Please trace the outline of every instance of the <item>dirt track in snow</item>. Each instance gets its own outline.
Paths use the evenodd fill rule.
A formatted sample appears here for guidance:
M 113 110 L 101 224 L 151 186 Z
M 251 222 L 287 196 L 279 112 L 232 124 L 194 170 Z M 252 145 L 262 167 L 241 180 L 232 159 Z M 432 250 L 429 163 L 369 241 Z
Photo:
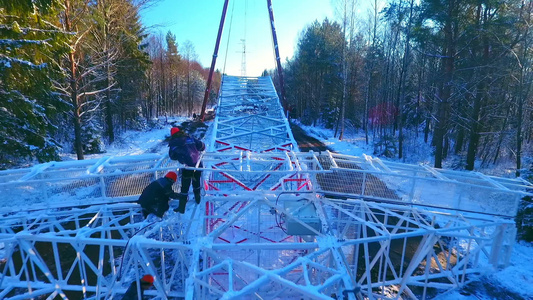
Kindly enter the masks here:
M 356 173 L 344 171 L 339 171 L 334 173 L 317 176 L 317 179 L 323 187 L 336 193 L 355 194 L 361 194 L 363 177 L 362 173 Z M 306 132 L 297 125 L 291 123 L 291 128 L 294 137 L 298 144 L 300 151 L 305 152 L 311 151 L 319 152 L 328 150 L 334 152 L 318 139 L 308 136 Z M 377 191 L 384 198 L 401 200 L 394 191 L 389 189 L 381 180 L 374 176 L 369 174 L 366 181 L 366 188 L 368 192 L 367 195 L 376 195 Z M 354 165 L 350 165 L 349 168 L 361 169 Z M 330 184 L 332 183 L 337 183 L 334 185 Z
M 295 124 L 291 124 L 291 128 L 294 138 L 297 142 L 298 146 L 302 152 L 307 152 L 311 151 L 318 152 L 329 150 L 333 152 L 333 150 L 328 148 L 324 143 L 317 139 L 308 135 L 305 131 Z

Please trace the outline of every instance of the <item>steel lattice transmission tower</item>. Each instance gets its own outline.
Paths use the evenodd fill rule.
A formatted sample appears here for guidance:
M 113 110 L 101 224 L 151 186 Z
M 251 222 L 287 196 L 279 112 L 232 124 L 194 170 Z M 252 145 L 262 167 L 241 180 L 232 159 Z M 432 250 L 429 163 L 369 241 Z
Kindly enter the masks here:
M 155 299 L 336 299 L 430 298 L 437 293 L 459 288 L 481 274 L 485 274 L 508 264 L 516 232 L 514 221 L 519 199 L 533 186 L 526 181 L 491 177 L 480 174 L 434 169 L 430 167 L 386 162 L 367 156 L 357 157 L 334 153 L 299 152 L 285 115 L 284 90 L 271 1 L 267 0 L 281 90 L 279 99 L 270 77 L 223 77 L 215 119 L 206 136 L 208 151 L 202 155 L 204 196 L 200 205 L 188 204 L 186 214 L 175 213 L 175 202 L 163 218 L 144 220 L 135 201 L 145 186 L 168 171 L 183 168 L 164 154 L 148 154 L 129 157 L 106 157 L 95 160 L 45 163 L 28 169 L 0 171 L 0 272 L 0 299 L 30 299 L 40 297 L 52 299 L 120 299 L 128 286 L 146 273 L 155 276 L 154 288 L 145 293 Z M 224 6 L 202 109 L 203 120 L 228 2 Z M 245 70 L 245 41 L 241 68 Z
M 144 220 L 135 201 L 148 182 L 182 166 L 162 154 L 148 154 L 129 157 L 106 157 L 95 160 L 46 163 L 27 169 L 0 171 L 1 214 L 0 231 L 0 299 L 29 299 L 39 297 L 59 299 L 119 299 L 130 283 L 147 273 L 155 276 L 155 286 L 145 293 L 157 299 L 302 299 L 326 299 L 429 298 L 438 293 L 461 287 L 477 276 L 503 267 L 508 263 L 515 237 L 514 217 L 518 201 L 532 185 L 524 180 L 497 178 L 476 173 L 434 169 L 430 167 L 387 162 L 367 156 L 357 157 L 327 152 L 299 153 L 270 77 L 224 77 L 218 101 L 216 119 L 207 132 L 208 151 L 202 155 L 205 195 L 200 206 L 190 202 L 183 216 L 170 209 L 162 220 Z

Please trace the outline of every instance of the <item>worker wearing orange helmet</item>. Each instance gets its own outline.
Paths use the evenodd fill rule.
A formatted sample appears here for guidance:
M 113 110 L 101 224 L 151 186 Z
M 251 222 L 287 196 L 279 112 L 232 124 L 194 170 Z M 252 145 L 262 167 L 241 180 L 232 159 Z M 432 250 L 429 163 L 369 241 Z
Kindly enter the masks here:
M 137 202 L 141 205 L 143 215 L 146 219 L 149 214 L 153 214 L 161 218 L 169 208 L 169 204 L 170 198 L 178 199 L 179 195 L 173 191 L 172 186 L 177 181 L 177 174 L 172 171 L 167 173 L 164 177 L 158 179 L 149 184 L 143 191 Z
M 148 289 L 153 285 L 154 281 L 154 277 L 150 275 L 144 275 L 140 280 L 140 287 L 137 286 L 137 281 L 132 282 L 122 299 L 123 300 L 142 300 L 144 296 L 144 291 Z
M 169 143 L 169 155 L 170 159 L 178 161 L 186 167 L 182 169 L 181 191 L 179 198 L 178 212 L 183 213 L 185 212 L 185 208 L 188 198 L 188 192 L 192 183 L 195 202 L 200 205 L 201 199 L 201 179 L 202 171 L 187 168 L 187 167 L 196 168 L 194 167 L 202 168 L 203 166 L 200 160 L 201 156 L 201 152 L 205 150 L 205 144 L 201 141 L 188 135 L 182 127 L 173 127 L 170 132 L 171 136 L 171 139 Z

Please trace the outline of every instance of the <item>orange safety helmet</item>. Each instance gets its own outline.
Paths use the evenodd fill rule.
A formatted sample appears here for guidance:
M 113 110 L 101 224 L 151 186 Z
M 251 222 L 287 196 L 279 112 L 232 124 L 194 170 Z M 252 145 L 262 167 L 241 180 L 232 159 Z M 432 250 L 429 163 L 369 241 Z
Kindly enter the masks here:
M 175 172 L 171 171 L 169 172 L 165 175 L 165 177 L 170 179 L 174 181 L 175 183 L 177 180 L 177 174 Z
M 154 277 L 151 275 L 145 275 L 141 278 L 141 282 L 153 284 L 154 280 Z
M 172 127 L 170 132 L 171 136 L 179 132 L 180 130 L 180 128 L 176 127 Z

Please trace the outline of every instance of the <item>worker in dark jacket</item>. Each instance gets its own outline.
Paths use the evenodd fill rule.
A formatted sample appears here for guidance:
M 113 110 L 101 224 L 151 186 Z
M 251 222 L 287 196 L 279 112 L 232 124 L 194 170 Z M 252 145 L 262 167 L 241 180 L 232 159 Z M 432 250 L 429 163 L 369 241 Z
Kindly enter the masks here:
M 157 179 L 149 184 L 143 191 L 137 202 L 141 205 L 143 214 L 145 218 L 150 214 L 153 214 L 161 218 L 169 208 L 169 204 L 170 198 L 176 199 L 179 198 L 179 194 L 175 193 L 172 189 L 172 185 L 177 181 L 177 174 L 171 171 L 166 174 L 165 177 Z
M 145 275 L 141 278 L 140 283 L 140 289 L 138 289 L 137 285 L 137 281 L 132 282 L 122 299 L 123 300 L 142 300 L 144 296 L 144 292 L 145 290 L 150 288 L 153 284 L 154 280 L 153 276 L 149 275 Z
M 202 168 L 203 166 L 201 162 L 199 164 L 200 152 L 205 150 L 205 144 L 201 141 L 190 136 L 182 128 L 174 127 L 171 130 L 171 139 L 169 143 L 169 157 L 173 160 L 177 160 L 186 166 L 182 170 L 181 192 L 179 196 L 179 203 L 178 210 L 180 213 L 184 213 L 189 189 L 192 181 L 194 195 L 196 204 L 199 204 L 201 200 L 201 178 L 202 172 L 199 170 L 191 170 L 186 167 L 195 167 Z

